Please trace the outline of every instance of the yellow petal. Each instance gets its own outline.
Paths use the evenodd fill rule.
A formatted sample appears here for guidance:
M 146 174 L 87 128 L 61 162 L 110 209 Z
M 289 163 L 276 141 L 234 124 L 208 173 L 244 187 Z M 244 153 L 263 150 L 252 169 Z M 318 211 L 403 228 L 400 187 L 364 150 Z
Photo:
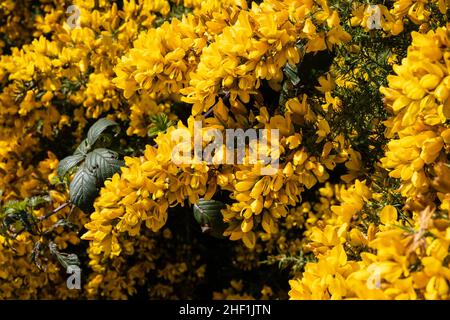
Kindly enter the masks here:
M 391 205 L 388 205 L 384 207 L 380 213 L 380 219 L 383 224 L 385 224 L 385 225 L 394 223 L 397 219 L 397 212 L 396 208 Z

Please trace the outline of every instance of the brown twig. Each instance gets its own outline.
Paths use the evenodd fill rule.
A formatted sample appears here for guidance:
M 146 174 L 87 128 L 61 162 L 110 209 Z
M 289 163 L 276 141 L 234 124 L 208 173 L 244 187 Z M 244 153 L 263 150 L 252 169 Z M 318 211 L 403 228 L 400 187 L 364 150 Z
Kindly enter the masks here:
M 41 217 L 39 219 L 40 222 L 46 219 L 47 219 L 58 212 L 66 207 L 72 203 L 69 200 L 68 202 L 64 203 L 52 211 Z

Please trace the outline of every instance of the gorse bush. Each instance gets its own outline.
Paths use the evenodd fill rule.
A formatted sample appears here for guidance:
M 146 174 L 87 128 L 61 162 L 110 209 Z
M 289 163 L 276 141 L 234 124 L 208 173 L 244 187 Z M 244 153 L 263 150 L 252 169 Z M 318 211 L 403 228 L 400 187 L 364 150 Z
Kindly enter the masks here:
M 0 299 L 58 298 L 101 299 L 153 298 L 278 299 L 450 299 L 450 189 L 450 0 L 354 1 L 314 0 L 186 0 L 74 1 L 68 13 L 66 1 L 7 1 L 0 1 Z M 174 161 L 173 150 L 180 144 L 173 136 L 193 135 L 201 124 L 201 148 L 216 140 L 207 132 L 213 129 L 225 135 L 228 130 L 280 130 L 262 152 L 278 161 L 271 174 L 261 174 L 262 163 L 207 161 L 203 159 L 187 163 Z M 81 267 L 81 290 L 67 288 L 67 266 Z M 221 160 L 230 150 L 221 145 L 211 157 Z M 192 153 L 196 141 L 188 139 L 183 145 Z M 251 147 L 231 151 L 243 151 L 247 161 Z

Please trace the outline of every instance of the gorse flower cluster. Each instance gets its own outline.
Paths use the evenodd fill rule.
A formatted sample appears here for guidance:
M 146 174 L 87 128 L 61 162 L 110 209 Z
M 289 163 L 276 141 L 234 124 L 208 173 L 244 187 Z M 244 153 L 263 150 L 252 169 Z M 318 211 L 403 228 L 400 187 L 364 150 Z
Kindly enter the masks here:
M 7 1 L 0 3 L 0 298 L 125 299 L 136 296 L 148 298 L 289 299 L 450 299 L 450 259 L 450 125 L 450 1 L 444 0 L 353 1 L 313 0 L 137 0 L 113 1 L 73 0 L 74 11 L 66 12 L 67 1 Z M 241 149 L 221 145 L 208 160 L 195 153 L 197 124 L 201 123 L 201 148 L 216 141 L 210 131 L 276 130 L 280 133 L 261 151 L 278 162 L 264 175 L 261 162 L 248 162 L 251 145 L 257 137 L 247 136 L 249 145 Z M 82 290 L 69 290 L 66 285 L 67 265 L 78 265 L 82 271 Z M 196 160 L 185 164 L 174 152 L 181 144 Z M 232 163 L 220 161 L 242 151 L 245 161 Z

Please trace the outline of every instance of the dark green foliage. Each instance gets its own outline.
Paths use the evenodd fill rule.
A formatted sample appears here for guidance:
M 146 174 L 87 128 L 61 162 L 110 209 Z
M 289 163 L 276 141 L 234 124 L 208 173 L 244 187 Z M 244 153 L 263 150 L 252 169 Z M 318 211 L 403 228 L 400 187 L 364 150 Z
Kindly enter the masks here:
M 203 233 L 207 233 L 217 238 L 223 238 L 223 233 L 226 227 L 226 225 L 223 221 L 221 210 L 225 208 L 225 204 L 219 201 L 215 200 L 206 200 L 200 199 L 198 203 L 194 206 L 193 211 L 196 221 L 201 225 Z
M 148 134 L 150 137 L 154 137 L 158 135 L 160 132 L 164 132 L 171 126 L 175 124 L 170 120 L 168 118 L 167 114 L 163 113 L 162 113 L 149 117 L 152 122 L 149 129 Z
M 93 203 L 99 192 L 99 188 L 103 185 L 104 181 L 111 177 L 117 172 L 119 172 L 124 163 L 119 157 L 117 152 L 105 148 L 105 146 L 109 146 L 117 135 L 120 129 L 117 123 L 106 118 L 102 118 L 92 125 L 87 134 L 87 138 L 83 140 L 76 150 L 74 154 L 61 160 L 58 166 L 58 174 L 61 179 L 68 178 L 67 176 L 74 173 L 73 179 L 70 184 L 70 201 L 85 212 L 89 212 L 93 210 Z M 107 131 L 112 128 L 113 135 Z

